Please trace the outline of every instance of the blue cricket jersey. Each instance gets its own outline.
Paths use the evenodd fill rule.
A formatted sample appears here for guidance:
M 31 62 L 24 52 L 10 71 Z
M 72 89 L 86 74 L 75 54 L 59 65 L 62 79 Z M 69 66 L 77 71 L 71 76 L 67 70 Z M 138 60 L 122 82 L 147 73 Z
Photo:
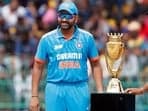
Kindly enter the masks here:
M 48 33 L 47 33 L 40 39 L 35 57 L 37 59 L 44 62 L 47 61 L 47 82 L 51 82 L 55 83 L 60 82 L 66 82 L 70 83 L 82 81 L 88 81 L 87 63 L 87 59 L 89 58 L 93 58 L 98 56 L 98 50 L 97 50 L 93 36 L 88 32 L 81 29 L 76 26 L 75 29 L 75 31 L 71 39 L 69 40 L 64 39 L 64 37 L 61 32 L 59 27 L 56 29 Z

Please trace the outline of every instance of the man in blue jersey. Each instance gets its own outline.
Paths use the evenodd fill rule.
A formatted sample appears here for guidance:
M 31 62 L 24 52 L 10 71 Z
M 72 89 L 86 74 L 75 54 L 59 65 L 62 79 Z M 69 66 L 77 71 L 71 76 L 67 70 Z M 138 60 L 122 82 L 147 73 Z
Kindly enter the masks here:
M 96 82 L 96 88 L 98 92 L 103 92 L 102 80 L 102 76 L 101 69 L 99 64 L 98 51 L 95 45 L 94 37 L 90 33 L 79 28 L 76 24 L 78 20 L 78 10 L 76 6 L 73 2 L 64 2 L 59 5 L 58 10 L 58 20 L 59 26 L 54 30 L 45 34 L 40 40 L 35 57 L 33 70 L 32 77 L 32 95 L 30 105 L 30 109 L 33 111 L 37 111 L 39 107 L 39 94 L 38 89 L 41 78 L 42 73 L 45 63 L 47 63 L 47 74 L 45 92 L 45 107 L 46 111 L 88 111 L 90 104 L 90 94 L 88 84 L 87 60 L 89 59 L 90 61 L 94 79 Z

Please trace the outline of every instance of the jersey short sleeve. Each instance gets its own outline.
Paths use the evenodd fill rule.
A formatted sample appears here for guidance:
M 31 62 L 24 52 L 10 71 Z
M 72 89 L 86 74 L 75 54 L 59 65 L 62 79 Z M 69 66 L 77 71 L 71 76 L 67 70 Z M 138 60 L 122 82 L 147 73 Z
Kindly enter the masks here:
M 94 36 L 90 36 L 88 42 L 89 42 L 88 45 L 88 58 L 94 58 L 98 56 L 98 51 L 96 46 L 95 41 L 93 37 Z
M 46 39 L 45 38 L 41 38 L 39 42 L 35 56 L 35 58 L 41 60 L 41 61 L 45 61 L 47 56 L 47 49 L 46 44 L 47 46 L 46 41 Z

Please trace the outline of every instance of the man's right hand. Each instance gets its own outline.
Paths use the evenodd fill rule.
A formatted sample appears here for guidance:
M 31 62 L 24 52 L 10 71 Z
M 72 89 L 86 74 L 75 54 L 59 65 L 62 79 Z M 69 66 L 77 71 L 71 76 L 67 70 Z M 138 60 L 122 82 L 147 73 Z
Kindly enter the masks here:
M 30 103 L 30 111 L 39 111 L 39 97 L 32 97 Z

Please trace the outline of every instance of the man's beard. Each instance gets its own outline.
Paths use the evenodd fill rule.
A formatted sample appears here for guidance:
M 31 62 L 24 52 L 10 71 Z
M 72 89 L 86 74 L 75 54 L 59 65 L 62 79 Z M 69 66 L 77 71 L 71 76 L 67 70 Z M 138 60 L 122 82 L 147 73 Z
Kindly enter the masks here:
M 60 25 L 61 29 L 64 30 L 68 30 L 72 28 L 73 26 L 73 24 L 71 23 L 65 22 L 61 22 Z

